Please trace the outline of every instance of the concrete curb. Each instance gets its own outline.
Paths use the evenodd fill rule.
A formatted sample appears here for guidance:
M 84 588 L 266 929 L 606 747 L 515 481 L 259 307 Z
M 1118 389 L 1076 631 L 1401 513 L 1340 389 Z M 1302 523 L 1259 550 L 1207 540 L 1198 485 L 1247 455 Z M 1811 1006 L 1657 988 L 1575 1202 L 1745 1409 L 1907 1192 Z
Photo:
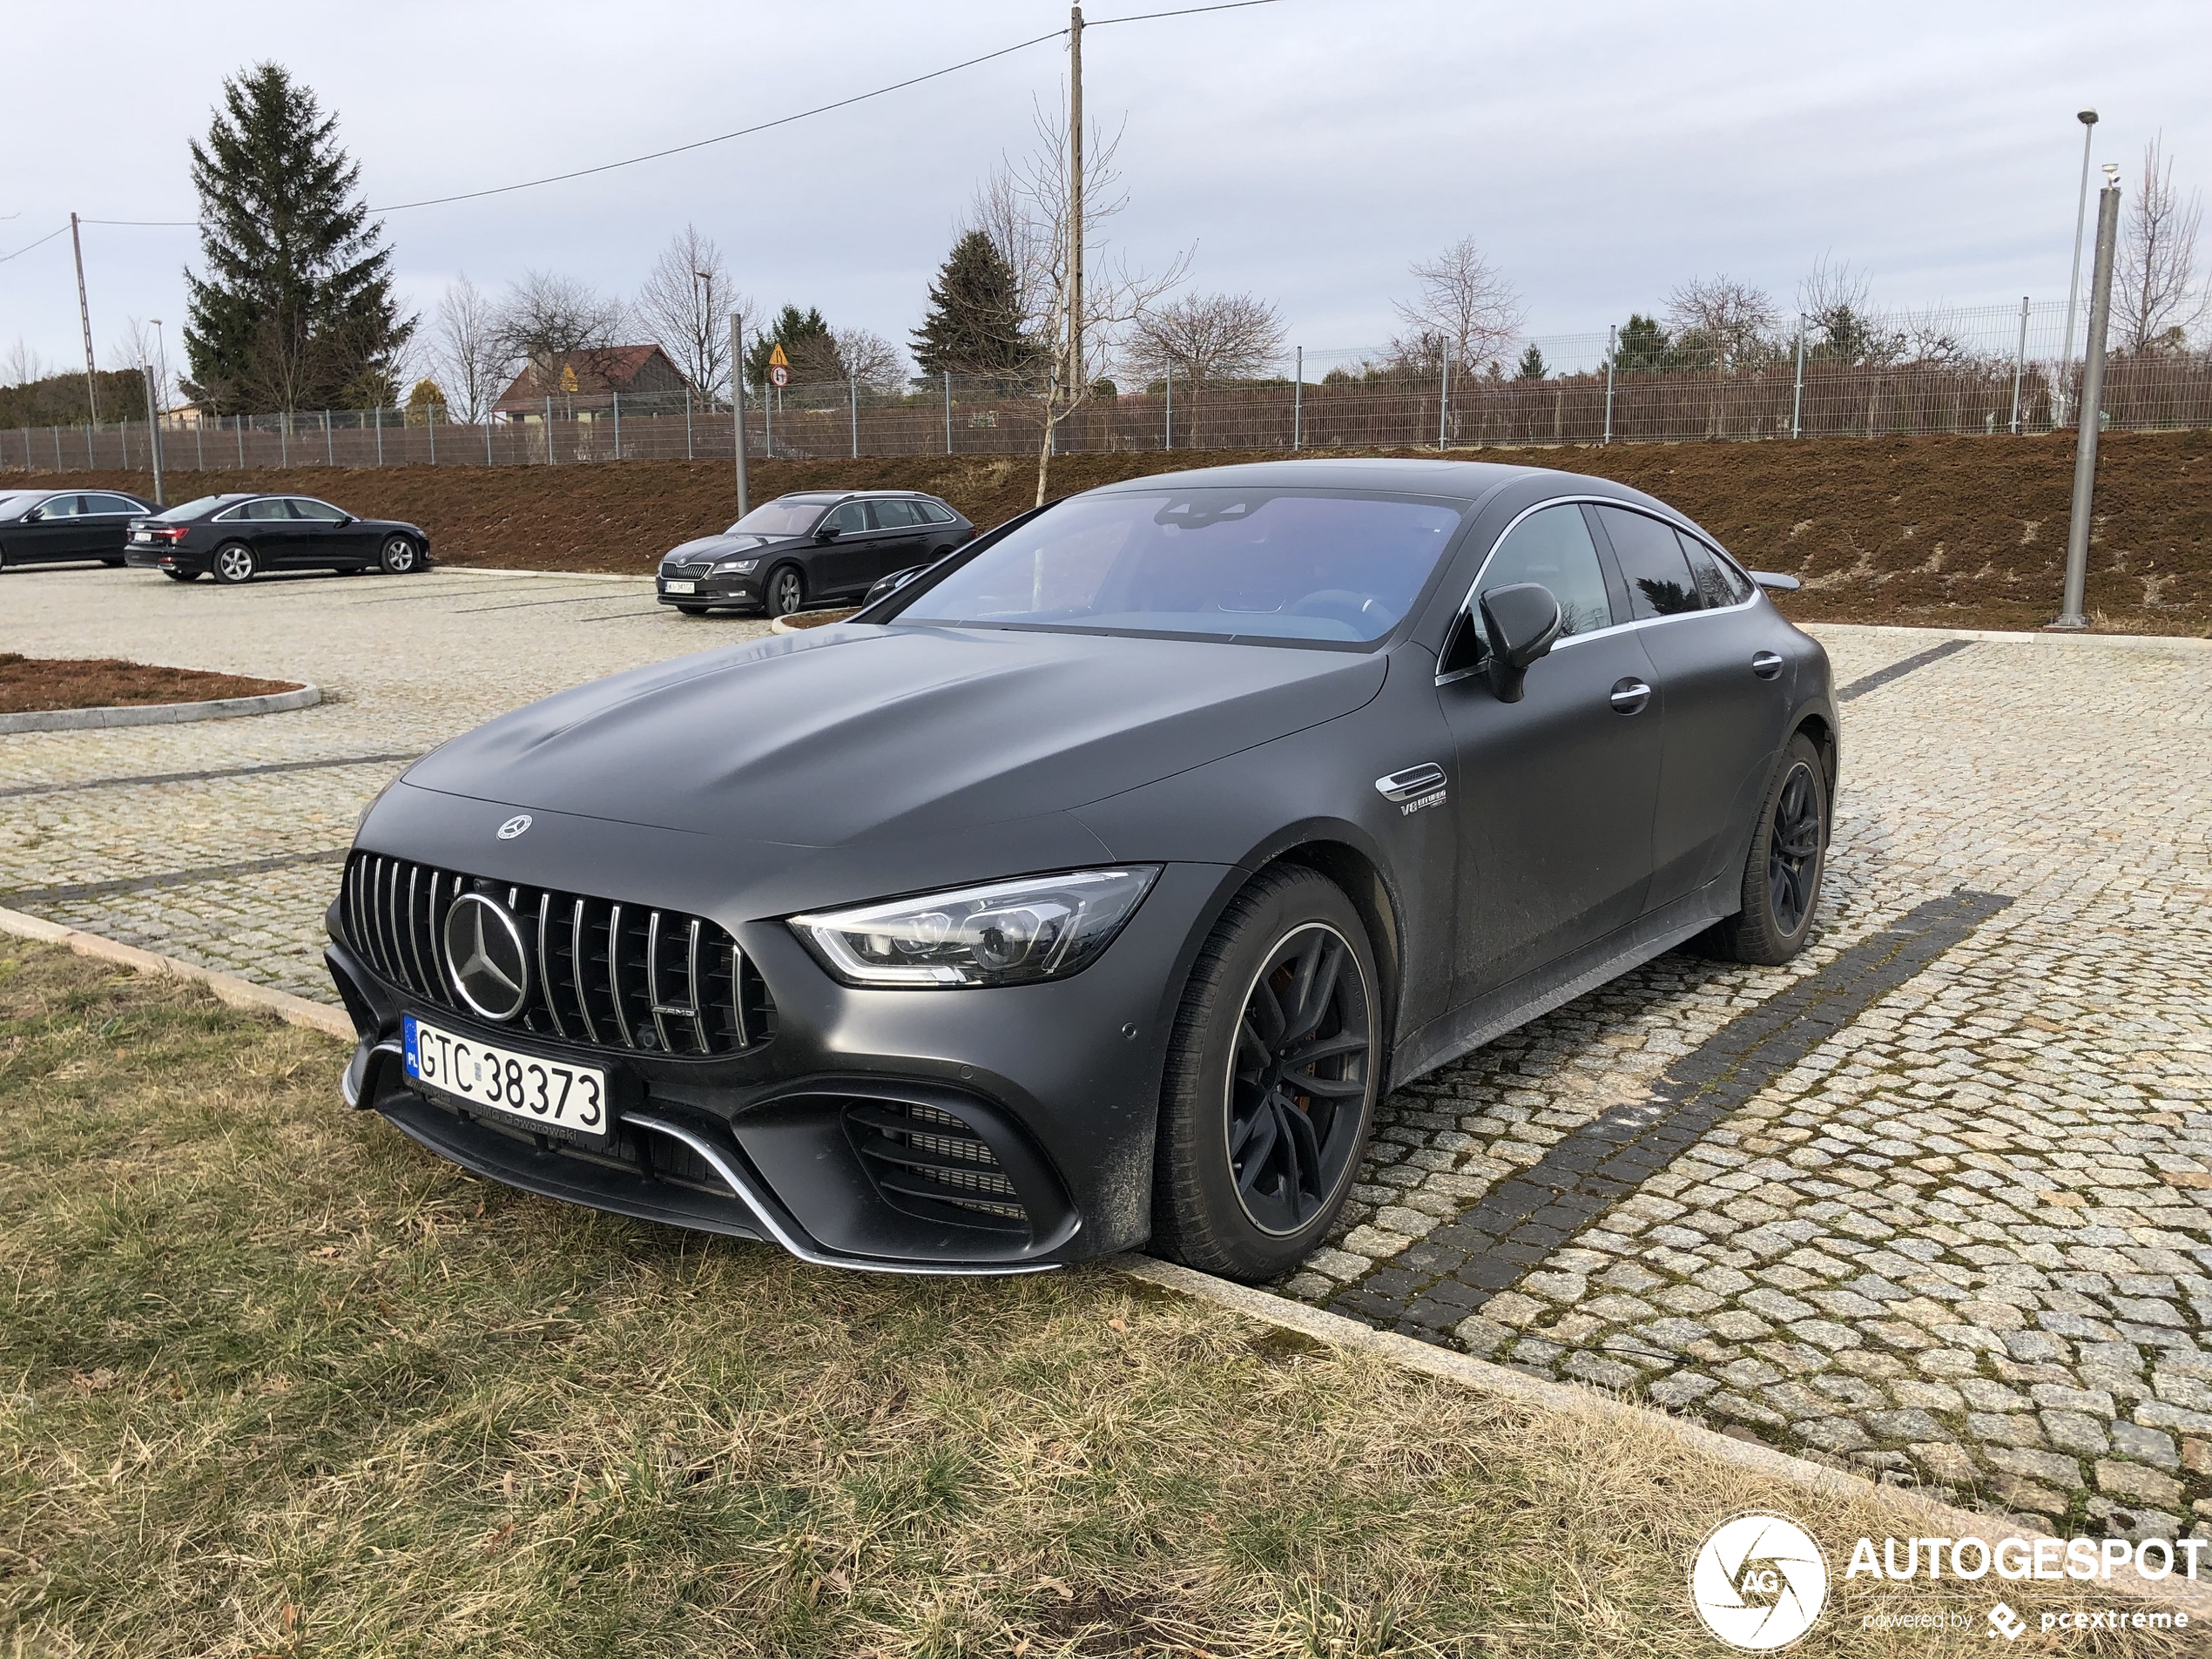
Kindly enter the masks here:
M 1689 1420 L 1576 1384 L 1556 1383 L 1264 1291 L 1148 1257 L 1125 1254 L 1107 1258 L 1101 1265 L 1269 1325 L 1290 1330 L 1341 1350 L 1369 1354 L 1399 1367 L 1544 1411 L 1596 1416 L 1676 1440 L 1692 1453 L 1827 1497 L 1868 1501 L 1898 1509 L 1916 1535 L 1980 1539 L 1993 1549 L 2000 1539 L 2049 1537 L 2047 1533 L 1953 1507 L 1913 1488 L 1883 1485 L 1861 1475 L 1713 1431 Z M 2101 1589 L 2189 1611 L 2192 1619 L 2212 1618 L 2212 1579 L 2144 1581 L 2131 1572 L 2096 1582 Z M 2074 1595 L 2087 1588 L 2082 1581 L 2059 1580 Z M 1996 1581 L 1977 1581 L 1978 1590 Z
M 0 735 L 27 732 L 85 730 L 177 724 L 245 717 L 298 710 L 315 705 L 323 699 L 320 687 L 310 683 L 287 692 L 185 703 L 23 712 L 0 714 Z
M 1795 624 L 1817 637 L 1826 631 L 1847 630 L 1855 635 L 1888 635 L 1907 639 L 1925 639 L 1933 637 L 1973 642 L 2025 643 L 2074 646 L 2095 645 L 2134 649 L 2148 649 L 2177 646 L 2193 650 L 2212 649 L 2212 637 L 2181 635 L 1958 630 L 1938 627 L 1812 621 Z
M 64 946 L 78 954 L 127 967 L 138 972 L 175 978 L 204 985 L 226 1004 L 246 1010 L 273 1013 L 286 1022 L 307 1027 L 350 1043 L 357 1038 L 351 1020 L 341 1008 L 320 1003 L 275 989 L 6 908 L 0 908 L 0 934 Z
M 523 577 L 564 580 L 599 581 L 618 583 L 651 583 L 656 578 L 650 573 L 633 575 L 617 573 L 529 570 L 462 565 L 442 562 L 434 567 L 435 573 L 463 576 Z

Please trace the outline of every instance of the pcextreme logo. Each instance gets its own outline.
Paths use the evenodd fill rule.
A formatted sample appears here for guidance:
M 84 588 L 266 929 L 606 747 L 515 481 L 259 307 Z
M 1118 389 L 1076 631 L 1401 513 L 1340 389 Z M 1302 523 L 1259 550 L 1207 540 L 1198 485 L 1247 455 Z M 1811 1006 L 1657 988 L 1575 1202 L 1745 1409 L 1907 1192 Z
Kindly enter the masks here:
M 1689 1583 L 1692 1604 L 1707 1629 L 1720 1641 L 1743 1652 L 1772 1652 L 1794 1643 L 1813 1625 L 1826 1602 L 1829 1585 L 1829 1569 L 1817 1541 L 1795 1522 L 1773 1514 L 1751 1512 L 1724 1521 L 1708 1535 L 1693 1559 Z

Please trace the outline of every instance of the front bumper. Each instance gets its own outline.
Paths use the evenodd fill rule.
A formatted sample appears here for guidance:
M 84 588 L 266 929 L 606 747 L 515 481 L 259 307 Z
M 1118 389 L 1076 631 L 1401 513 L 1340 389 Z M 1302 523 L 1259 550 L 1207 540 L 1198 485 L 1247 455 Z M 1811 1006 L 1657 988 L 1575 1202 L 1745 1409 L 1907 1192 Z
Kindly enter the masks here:
M 662 572 L 655 578 L 658 603 L 673 605 L 759 605 L 764 602 L 757 572 L 743 576 L 674 577 Z M 691 582 L 694 590 L 690 592 L 671 592 L 670 581 Z
M 378 1111 L 421 1145 L 481 1175 L 543 1196 L 671 1224 L 773 1242 L 806 1261 L 900 1273 L 999 1273 L 1037 1271 L 1140 1245 L 1150 1234 L 1153 1141 L 1161 1069 L 1191 943 L 1229 872 L 1214 866 L 1170 866 L 1112 947 L 1085 972 L 1054 984 L 949 992 L 858 991 L 833 981 L 778 921 L 733 927 L 776 1000 L 775 1035 L 744 1053 L 707 1058 L 587 1046 L 489 1026 L 381 979 L 346 941 L 336 906 L 327 962 L 361 1040 L 347 1074 L 347 1103 Z M 599 1064 L 610 1069 L 617 1132 L 604 1150 L 583 1150 L 436 1102 L 407 1082 L 400 1054 L 401 1021 L 409 1012 L 492 1042 Z M 1019 1217 L 988 1224 L 909 1196 L 864 1153 L 869 1133 L 888 1113 L 964 1124 L 1020 1196 Z

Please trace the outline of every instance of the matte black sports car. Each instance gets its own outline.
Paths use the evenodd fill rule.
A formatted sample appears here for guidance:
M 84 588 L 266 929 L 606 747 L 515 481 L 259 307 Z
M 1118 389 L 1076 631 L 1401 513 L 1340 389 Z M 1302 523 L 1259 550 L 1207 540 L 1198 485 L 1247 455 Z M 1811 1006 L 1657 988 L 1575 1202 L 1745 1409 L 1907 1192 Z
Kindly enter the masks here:
M 97 560 L 111 567 L 124 563 L 128 528 L 136 518 L 159 509 L 138 497 L 111 490 L 12 491 L 0 496 L 0 569 L 41 563 Z
M 1781 963 L 1809 937 L 1821 880 L 1839 744 L 1827 658 L 1700 529 L 1658 501 L 1606 480 L 1496 464 L 1355 461 L 1276 463 L 1150 477 L 1082 494 L 1002 525 L 846 623 L 676 660 L 575 689 L 496 720 L 417 763 L 366 812 L 329 919 L 328 964 L 361 1035 L 343 1092 L 444 1157 L 514 1186 L 632 1215 L 776 1242 L 809 1260 L 907 1271 L 1020 1271 L 1141 1244 L 1248 1280 L 1281 1275 L 1324 1238 L 1353 1178 L 1379 1096 L 1649 958 L 1691 941 L 1736 961 Z
M 293 496 L 225 494 L 198 498 L 132 524 L 126 562 L 133 567 L 155 569 L 183 583 L 210 573 L 221 583 L 243 583 L 266 571 L 323 570 L 347 575 L 372 570 L 402 575 L 428 569 L 430 539 L 418 526 L 401 522 L 359 518 L 320 499 Z
M 764 609 L 773 617 L 787 616 L 812 604 L 859 601 L 886 576 L 931 562 L 974 537 L 974 525 L 937 497 L 908 491 L 799 493 L 783 496 L 754 509 L 722 533 L 682 543 L 664 556 L 656 585 L 660 602 L 692 616 L 717 608 Z

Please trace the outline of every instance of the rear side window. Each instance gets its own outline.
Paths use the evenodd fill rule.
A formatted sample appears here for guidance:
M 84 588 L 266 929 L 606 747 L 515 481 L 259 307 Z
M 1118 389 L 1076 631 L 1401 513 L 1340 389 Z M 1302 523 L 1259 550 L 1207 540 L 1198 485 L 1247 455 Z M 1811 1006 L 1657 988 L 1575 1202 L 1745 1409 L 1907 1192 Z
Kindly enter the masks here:
M 285 501 L 280 499 L 266 499 L 250 502 L 246 505 L 241 515 L 245 519 L 256 521 L 288 520 L 292 517 Z
M 98 515 L 140 514 L 147 510 L 138 503 L 124 497 L 105 494 L 84 496 L 85 512 Z
M 917 502 L 913 504 L 921 519 L 924 522 L 939 524 L 952 523 L 955 516 L 948 509 L 935 502 Z
M 327 503 L 310 498 L 289 498 L 289 503 L 295 516 L 301 519 L 329 523 L 340 523 L 347 516 L 341 510 Z
M 1484 568 L 1478 584 L 1478 594 L 1519 583 L 1538 583 L 1548 589 L 1561 606 L 1561 636 L 1591 632 L 1611 624 L 1610 605 L 1596 549 L 1579 506 L 1564 504 L 1544 509 L 1523 519 L 1508 532 Z
M 1610 506 L 1596 508 L 1617 558 L 1629 590 L 1635 618 L 1644 619 L 1694 612 L 1705 606 L 1679 538 L 1671 526 L 1647 515 Z
M 1750 598 L 1753 588 L 1748 577 L 1736 569 L 1732 563 L 1697 538 L 1677 532 L 1705 609 L 1723 609 Z
M 917 521 L 913 503 L 897 500 L 880 500 L 867 503 L 874 529 L 898 529 L 914 527 Z

